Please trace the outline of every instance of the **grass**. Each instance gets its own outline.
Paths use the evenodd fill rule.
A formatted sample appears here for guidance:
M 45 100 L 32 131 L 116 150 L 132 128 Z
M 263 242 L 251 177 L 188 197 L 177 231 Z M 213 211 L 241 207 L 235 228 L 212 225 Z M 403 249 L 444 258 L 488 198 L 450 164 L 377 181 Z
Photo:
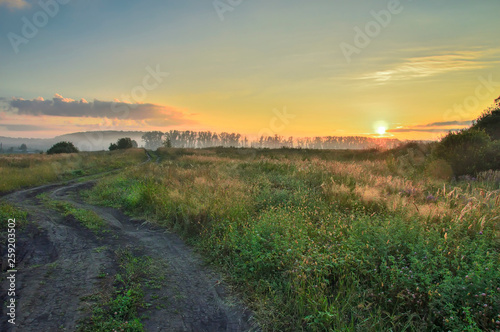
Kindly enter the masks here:
M 159 149 L 160 163 L 149 163 L 101 181 L 90 191 L 90 201 L 123 208 L 132 213 L 147 217 L 182 234 L 213 262 L 224 268 L 246 296 L 264 330 L 301 330 L 314 331 L 337 330 L 431 331 L 494 330 L 500 328 L 500 269 L 499 248 L 500 184 L 498 171 L 480 174 L 476 179 L 450 180 L 444 164 L 422 158 L 418 151 L 409 149 L 392 154 L 371 151 L 247 150 L 213 148 L 204 150 Z
M 78 331 L 85 332 L 101 332 L 116 331 L 139 332 L 145 331 L 138 313 L 138 309 L 145 306 L 143 289 L 144 283 L 148 281 L 151 276 L 152 262 L 151 258 L 142 256 L 138 257 L 128 250 L 118 250 L 116 254 L 119 265 L 119 273 L 115 275 L 112 290 L 101 294 L 96 297 L 97 302 L 93 307 L 91 316 L 79 323 Z
M 0 238 L 5 239 L 7 238 L 8 226 L 8 219 L 15 219 L 16 231 L 17 233 L 24 227 L 25 227 L 28 221 L 27 218 L 27 212 L 19 208 L 14 205 L 4 202 L 0 202 L 0 226 L 1 224 L 0 233 Z
M 45 194 L 42 194 L 37 196 L 44 204 L 51 208 L 59 211 L 65 216 L 71 216 L 81 223 L 82 225 L 96 234 L 100 234 L 106 231 L 106 222 L 95 212 L 90 210 L 79 208 L 69 202 L 65 202 L 51 199 Z
M 0 194 L 25 187 L 31 187 L 48 183 L 76 178 L 121 168 L 139 163 L 146 160 L 146 156 L 143 149 L 130 149 L 110 152 L 83 152 L 76 154 L 61 154 L 57 155 L 33 154 L 22 154 L 0 155 Z

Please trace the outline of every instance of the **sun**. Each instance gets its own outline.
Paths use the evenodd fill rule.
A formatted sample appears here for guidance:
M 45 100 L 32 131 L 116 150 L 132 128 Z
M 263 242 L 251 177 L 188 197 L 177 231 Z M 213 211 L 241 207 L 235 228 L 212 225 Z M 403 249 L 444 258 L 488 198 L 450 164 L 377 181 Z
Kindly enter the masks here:
M 386 121 L 380 120 L 381 121 L 377 121 L 372 124 L 372 129 L 373 127 L 374 132 L 380 136 L 386 135 L 388 127 L 388 123 Z
M 387 128 L 384 126 L 379 126 L 376 130 L 376 131 L 379 135 L 383 135 L 387 133 L 386 132 Z

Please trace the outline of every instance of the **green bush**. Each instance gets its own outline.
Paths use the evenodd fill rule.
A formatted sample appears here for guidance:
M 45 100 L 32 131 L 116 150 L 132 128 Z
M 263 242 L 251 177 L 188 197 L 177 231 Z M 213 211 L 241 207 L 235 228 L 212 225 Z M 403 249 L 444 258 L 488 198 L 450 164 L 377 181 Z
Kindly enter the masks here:
M 133 148 L 138 146 L 136 141 L 131 139 L 132 138 L 125 137 L 127 138 L 121 138 L 116 142 L 118 143 L 111 143 L 109 147 L 110 152 L 111 151 L 116 150 L 121 150 Z
M 80 151 L 72 144 L 74 143 L 70 142 L 62 141 L 64 142 L 59 142 L 53 145 L 47 152 L 48 155 L 52 154 L 71 153 L 77 153 Z
M 496 104 L 480 116 L 473 124 L 472 129 L 483 130 L 489 135 L 492 140 L 500 140 L 500 98 L 496 100 Z
M 491 140 L 487 133 L 482 130 L 466 129 L 456 132 L 451 132 L 440 142 L 435 151 L 438 157 L 447 161 L 452 168 L 455 176 L 459 176 L 469 174 L 475 174 L 479 172 L 488 170 L 495 166 L 491 163 L 495 159 L 492 155 L 494 151 Z

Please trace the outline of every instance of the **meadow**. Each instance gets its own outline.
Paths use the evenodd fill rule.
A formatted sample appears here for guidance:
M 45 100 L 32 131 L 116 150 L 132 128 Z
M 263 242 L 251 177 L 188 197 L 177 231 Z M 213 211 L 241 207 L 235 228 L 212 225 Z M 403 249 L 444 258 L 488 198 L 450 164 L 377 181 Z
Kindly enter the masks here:
M 109 152 L 105 151 L 99 152 L 85 152 L 69 154 L 58 154 L 54 155 L 40 154 L 6 154 L 0 155 L 0 194 L 25 187 L 32 187 L 58 181 L 68 180 L 86 175 L 91 175 L 122 168 L 127 166 L 136 164 L 147 159 L 144 149 L 131 149 L 126 151 L 117 151 Z
M 450 166 L 443 161 L 426 157 L 433 146 L 410 145 L 390 152 L 328 150 L 211 148 L 202 150 L 162 148 L 157 150 L 158 162 L 145 163 L 101 179 L 94 188 L 85 193 L 90 203 L 118 207 L 133 215 L 142 217 L 179 233 L 212 263 L 223 271 L 255 312 L 263 330 L 290 331 L 490 331 L 500 330 L 500 222 L 500 171 L 481 172 L 475 177 L 452 178 Z

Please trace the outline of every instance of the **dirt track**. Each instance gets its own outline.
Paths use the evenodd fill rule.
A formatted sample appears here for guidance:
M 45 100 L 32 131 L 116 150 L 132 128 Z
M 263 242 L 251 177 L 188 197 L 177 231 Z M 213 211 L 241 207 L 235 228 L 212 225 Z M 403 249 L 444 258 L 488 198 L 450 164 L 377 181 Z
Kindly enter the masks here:
M 102 271 L 114 276 L 118 265 L 114 252 L 119 249 L 128 248 L 139 254 L 151 257 L 163 275 L 164 280 L 158 289 L 150 289 L 145 292 L 146 302 L 154 303 L 143 312 L 147 317 L 143 322 L 146 331 L 253 331 L 251 313 L 243 308 L 220 281 L 220 276 L 210 270 L 195 252 L 186 246 L 178 236 L 140 220 L 133 220 L 118 210 L 89 205 L 78 196 L 80 191 L 93 185 L 92 181 L 44 186 L 15 192 L 1 198 L 29 212 L 30 225 L 17 235 L 17 314 L 15 327 L 7 322 L 6 309 L 3 304 L 0 325 L 0 331 L 74 331 L 80 319 L 89 315 L 89 304 L 84 299 L 103 290 Z M 69 202 L 81 208 L 92 210 L 108 223 L 110 232 L 98 237 L 75 220 L 49 208 L 35 196 L 44 193 L 52 199 Z M 7 298 L 6 267 L 2 266 L 2 289 L 0 300 L 4 305 Z

